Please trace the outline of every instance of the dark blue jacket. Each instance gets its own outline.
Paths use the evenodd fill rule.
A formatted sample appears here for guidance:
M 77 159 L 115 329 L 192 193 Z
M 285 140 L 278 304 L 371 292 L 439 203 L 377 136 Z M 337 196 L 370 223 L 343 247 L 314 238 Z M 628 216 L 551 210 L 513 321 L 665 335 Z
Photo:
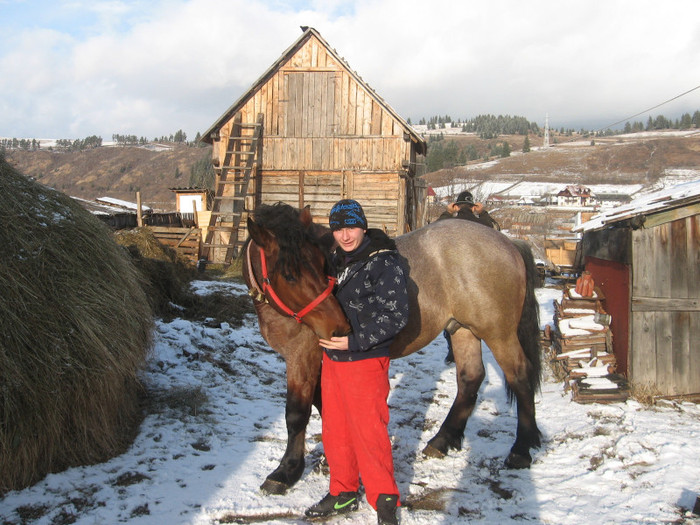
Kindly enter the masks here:
M 355 252 L 347 254 L 339 248 L 332 254 L 338 280 L 335 294 L 349 321 L 353 331 L 349 336 L 349 349 L 345 351 L 324 349 L 329 357 L 337 361 L 353 361 L 370 358 L 388 356 L 390 344 L 398 332 L 405 327 L 408 317 L 407 270 L 401 257 L 396 250 L 395 244 L 382 230 L 368 229 L 363 243 Z

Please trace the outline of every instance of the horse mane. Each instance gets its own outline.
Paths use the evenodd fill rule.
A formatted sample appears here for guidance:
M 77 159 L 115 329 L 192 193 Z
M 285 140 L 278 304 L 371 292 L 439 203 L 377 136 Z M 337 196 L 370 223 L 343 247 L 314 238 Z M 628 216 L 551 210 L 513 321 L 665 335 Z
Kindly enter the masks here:
M 271 205 L 261 204 L 254 210 L 254 219 L 257 224 L 273 234 L 279 247 L 279 253 L 274 269 L 286 277 L 299 277 L 303 265 L 307 264 L 303 249 L 308 242 L 317 247 L 328 257 L 328 250 L 322 243 L 320 238 L 315 232 L 314 225 L 307 227 L 300 221 L 300 211 L 290 205 L 280 202 Z

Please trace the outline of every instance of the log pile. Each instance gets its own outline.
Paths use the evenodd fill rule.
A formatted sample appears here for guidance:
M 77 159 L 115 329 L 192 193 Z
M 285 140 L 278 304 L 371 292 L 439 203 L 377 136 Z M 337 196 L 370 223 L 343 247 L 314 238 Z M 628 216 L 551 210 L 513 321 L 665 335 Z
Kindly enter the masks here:
M 612 333 L 609 326 L 611 317 L 604 311 L 604 297 L 600 289 L 596 287 L 589 291 L 587 296 L 580 295 L 574 287 L 568 287 L 563 291 L 561 300 L 554 302 L 554 327 L 547 326 L 545 330 L 545 338 L 550 340 L 550 355 L 556 377 L 564 381 L 565 391 L 571 391 L 573 400 L 580 403 L 603 402 L 623 402 L 629 397 L 629 388 L 624 377 L 616 373 L 617 364 L 612 348 Z

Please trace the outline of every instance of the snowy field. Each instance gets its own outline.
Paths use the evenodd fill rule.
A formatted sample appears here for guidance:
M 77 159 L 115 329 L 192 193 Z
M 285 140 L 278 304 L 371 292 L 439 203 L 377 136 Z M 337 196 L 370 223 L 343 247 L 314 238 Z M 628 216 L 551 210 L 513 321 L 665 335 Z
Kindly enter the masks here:
M 440 337 L 422 351 L 392 363 L 390 407 L 397 481 L 405 504 L 400 513 L 403 525 L 527 522 L 553 524 L 598 523 L 700 523 L 690 512 L 700 491 L 700 408 L 692 403 L 665 402 L 649 409 L 637 403 L 580 405 L 572 402 L 560 384 L 546 379 L 537 401 L 538 421 L 544 439 L 530 470 L 510 471 L 501 466 L 515 437 L 515 410 L 506 403 L 501 373 L 487 348 L 483 347 L 487 373 L 476 409 L 467 426 L 463 449 L 443 459 L 422 458 L 420 451 L 437 430 L 449 408 L 455 393 L 454 368 L 444 364 L 445 344 Z M 8 493 L 0 502 L 1 524 L 193 524 L 240 523 L 303 524 L 303 510 L 326 494 L 329 480 L 319 465 L 322 455 L 319 418 L 315 410 L 307 434 L 307 468 L 300 482 L 284 496 L 263 495 L 258 487 L 278 463 L 286 443 L 284 416 L 284 363 L 261 339 L 253 316 L 241 328 L 209 326 L 180 319 L 158 323 L 154 350 L 142 378 L 155 399 L 130 450 L 110 461 L 53 474 L 26 490 Z M 329 524 L 376 524 L 375 512 L 363 501 L 357 513 L 325 521 Z M 543 325 L 552 322 L 552 301 L 561 291 L 547 288 L 538 290 Z M 200 294 L 223 287 L 236 294 L 246 293 L 242 285 L 198 281 L 192 284 Z

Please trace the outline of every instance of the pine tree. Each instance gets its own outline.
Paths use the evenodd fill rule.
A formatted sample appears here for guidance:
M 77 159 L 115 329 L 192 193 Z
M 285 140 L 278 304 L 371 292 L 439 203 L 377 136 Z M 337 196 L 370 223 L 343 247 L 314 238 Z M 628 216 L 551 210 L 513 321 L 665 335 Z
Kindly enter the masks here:
M 511 150 L 508 142 L 504 141 L 502 144 L 500 157 L 504 158 L 509 157 L 511 153 Z
M 688 113 L 684 113 L 681 118 L 679 127 L 681 128 L 679 129 L 688 129 L 692 127 L 692 118 L 690 114 Z
M 192 165 L 190 174 L 189 183 L 190 187 L 213 189 L 214 188 L 215 176 L 213 167 L 210 155 L 207 154 Z

